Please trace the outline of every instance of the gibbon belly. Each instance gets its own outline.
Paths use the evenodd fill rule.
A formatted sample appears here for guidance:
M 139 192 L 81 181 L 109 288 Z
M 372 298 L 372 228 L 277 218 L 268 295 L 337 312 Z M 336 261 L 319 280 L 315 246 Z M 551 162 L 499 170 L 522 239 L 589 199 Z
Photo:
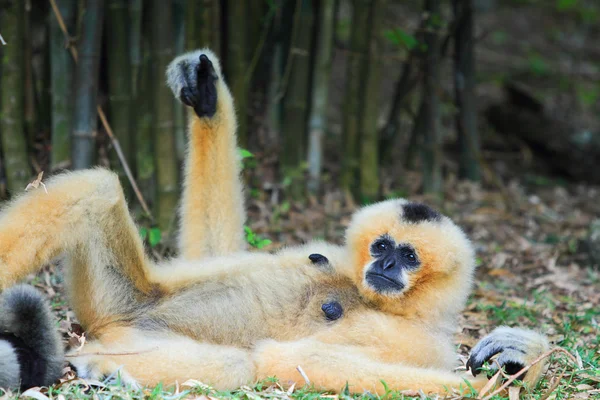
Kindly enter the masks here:
M 267 338 L 282 340 L 291 340 L 306 336 L 331 326 L 345 317 L 333 320 L 323 310 L 323 304 L 338 303 L 345 315 L 352 312 L 360 301 L 355 286 L 347 279 L 315 272 L 312 266 L 311 269 L 272 270 L 267 272 L 256 272 L 224 281 L 207 282 L 192 286 L 171 297 L 161 300 L 149 314 L 137 321 L 137 325 L 146 329 L 159 330 L 168 329 L 200 341 L 228 345 L 251 347 L 256 341 Z

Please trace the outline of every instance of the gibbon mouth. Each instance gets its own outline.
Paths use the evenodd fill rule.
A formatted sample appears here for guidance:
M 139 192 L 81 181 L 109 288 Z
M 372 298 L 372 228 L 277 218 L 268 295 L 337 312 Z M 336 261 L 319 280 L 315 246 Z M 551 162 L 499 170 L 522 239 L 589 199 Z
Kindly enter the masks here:
M 398 281 L 381 274 L 375 273 L 366 273 L 366 281 L 378 291 L 391 291 L 389 290 L 398 291 L 404 289 L 405 285 Z

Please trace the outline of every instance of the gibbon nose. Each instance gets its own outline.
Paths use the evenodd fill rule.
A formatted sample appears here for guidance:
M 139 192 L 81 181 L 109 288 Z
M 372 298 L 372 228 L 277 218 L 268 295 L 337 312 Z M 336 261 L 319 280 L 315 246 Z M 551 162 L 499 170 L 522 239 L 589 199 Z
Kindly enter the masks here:
M 383 261 L 383 269 L 386 270 L 392 268 L 396 265 L 396 261 L 392 258 L 390 258 L 388 259 Z

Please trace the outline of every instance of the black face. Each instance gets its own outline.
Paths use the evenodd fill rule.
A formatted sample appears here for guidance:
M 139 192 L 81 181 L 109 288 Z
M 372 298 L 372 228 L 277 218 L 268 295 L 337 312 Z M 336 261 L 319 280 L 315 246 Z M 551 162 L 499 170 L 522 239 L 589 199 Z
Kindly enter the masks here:
M 405 271 L 414 270 L 420 266 L 420 262 L 416 253 L 412 246 L 405 244 L 396 244 L 391 237 L 384 235 L 375 240 L 371 245 L 370 250 L 372 257 L 376 259 L 371 265 L 366 274 L 366 280 L 368 284 L 378 292 L 387 293 L 398 293 L 402 291 L 406 284 L 403 277 Z

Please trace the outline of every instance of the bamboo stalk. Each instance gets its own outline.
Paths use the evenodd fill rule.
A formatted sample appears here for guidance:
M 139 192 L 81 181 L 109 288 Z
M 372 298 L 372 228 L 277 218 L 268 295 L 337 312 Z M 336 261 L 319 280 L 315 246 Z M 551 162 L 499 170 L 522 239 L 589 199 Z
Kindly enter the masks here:
M 4 169 L 6 174 L 7 188 L 10 194 L 16 194 L 25 189 L 30 177 L 30 169 L 27 157 L 27 145 L 25 129 L 24 110 L 24 29 L 25 10 L 23 2 L 16 1 L 11 3 L 0 13 L 0 21 L 3 37 L 7 44 L 1 48 L 2 54 L 2 74 L 0 78 L 2 87 L 0 94 L 0 131 L 2 143 Z
M 143 0 L 129 0 L 129 27 L 128 31 L 130 50 L 129 54 L 130 58 L 132 83 L 131 81 L 132 96 L 135 98 L 137 97 L 138 82 L 142 59 L 141 50 L 141 41 L 143 10 Z
M 135 180 L 131 173 L 130 168 L 126 165 L 125 168 L 129 181 L 142 207 L 150 219 L 153 220 L 153 216 L 148 207 L 144 198 L 141 193 Z M 65 22 L 55 0 L 49 0 L 54 14 L 60 27 L 63 32 L 66 39 L 70 38 Z M 116 138 L 112 134 L 112 130 L 106 118 L 103 118 L 104 114 L 101 107 L 97 105 L 97 112 L 102 122 L 103 126 L 112 142 L 115 149 L 120 149 Z M 76 64 L 78 60 L 78 53 L 76 48 L 69 43 L 68 48 Z M 123 158 L 122 153 L 117 152 L 120 156 L 120 160 L 124 165 L 128 162 Z
M 150 29 L 150 24 L 146 24 L 142 41 L 141 42 L 141 59 L 136 100 L 136 106 L 137 108 L 135 125 L 136 157 L 136 174 L 144 198 L 148 200 L 153 208 L 156 198 L 156 168 L 154 158 L 154 146 L 153 127 L 155 122 L 153 112 L 153 99 L 154 83 L 152 75 L 152 61 L 149 37 Z
M 308 167 L 309 177 L 307 187 L 313 193 L 318 191 L 320 185 L 323 153 L 323 141 L 327 126 L 327 112 L 333 41 L 333 33 L 335 0 L 325 0 L 320 3 L 320 8 L 319 33 L 316 54 L 314 65 L 314 73 L 312 93 L 312 107 L 309 119 Z
M 94 162 L 95 148 L 95 141 L 97 133 L 97 92 L 100 48 L 103 24 L 104 0 L 87 0 L 82 25 L 82 31 L 78 48 L 78 61 L 76 72 L 75 102 L 72 135 L 72 149 L 71 156 L 73 170 L 89 168 Z
M 475 67 L 474 44 L 474 13 L 472 0 L 452 0 L 456 26 L 454 38 L 455 43 L 454 66 L 455 97 L 458 109 L 456 120 L 460 151 L 459 173 L 460 177 L 476 181 L 480 181 L 480 167 L 479 163 L 480 153 L 480 143 L 477 128 L 477 115 L 475 93 Z
M 282 134 L 283 150 L 281 162 L 284 169 L 284 174 L 295 176 L 299 175 L 302 163 L 306 160 L 306 147 L 308 128 L 308 117 L 310 100 L 310 58 L 314 16 L 311 0 L 302 0 L 298 20 L 299 27 L 297 33 L 290 44 L 290 50 L 291 54 L 289 75 L 287 77 L 287 90 L 283 99 Z M 301 185 L 294 185 L 294 196 L 301 195 L 296 189 L 300 189 Z
M 238 125 L 237 131 L 238 139 L 238 143 L 241 147 L 245 148 L 247 144 L 247 109 L 248 87 L 245 77 L 246 68 L 248 63 L 246 55 L 247 49 L 247 13 L 248 7 L 247 0 L 228 0 L 226 9 L 227 17 L 227 49 L 226 66 L 225 70 L 232 96 L 235 101 L 235 107 L 237 115 Z
M 423 92 L 424 111 L 423 130 L 424 135 L 422 156 L 423 162 L 423 188 L 426 193 L 440 194 L 442 190 L 442 138 L 440 112 L 440 101 L 438 93 L 438 85 L 440 81 L 440 50 L 441 42 L 439 36 L 440 0 L 425 0 L 425 10 L 429 16 L 425 38 L 427 49 L 424 59 L 423 68 L 424 73 Z
M 342 188 L 348 192 L 357 188 L 356 184 L 358 177 L 360 132 L 363 112 L 361 97 L 364 93 L 364 77 L 366 76 L 369 36 L 364 34 L 369 31 L 369 9 L 371 0 L 353 0 L 352 28 L 350 41 L 350 51 L 348 55 L 343 124 L 343 150 L 341 184 Z
M 377 200 L 379 193 L 379 132 L 378 127 L 380 88 L 380 35 L 382 0 L 373 0 L 370 5 L 369 16 L 369 44 L 367 66 L 367 73 L 365 77 L 365 86 L 363 90 L 361 109 L 365 111 L 362 118 L 360 144 L 360 195 L 362 203 L 367 203 Z
M 155 206 L 157 222 L 162 230 L 168 233 L 178 200 L 178 166 L 173 132 L 174 126 L 174 105 L 171 92 L 164 82 L 164 72 L 173 56 L 172 3 L 159 0 L 152 0 L 152 27 L 153 69 L 152 73 L 154 82 L 153 99 L 154 131 L 154 158 L 156 167 L 157 187 L 157 200 Z
M 186 142 L 186 127 L 185 108 L 180 106 L 178 100 L 171 96 L 173 102 L 174 122 L 174 131 L 176 147 L 177 159 L 180 165 L 182 165 L 185 157 Z M 185 5 L 183 0 L 173 0 L 173 25 L 174 47 L 174 54 L 182 54 L 185 48 L 186 34 L 184 27 L 185 27 Z
M 108 101 L 108 113 L 110 117 L 112 130 L 119 143 L 128 165 L 133 165 L 134 158 L 133 151 L 134 139 L 132 131 L 132 84 L 130 76 L 126 71 L 131 71 L 129 35 L 128 29 L 129 21 L 128 4 L 126 0 L 108 0 L 107 7 L 107 21 Z M 121 164 L 117 152 L 112 152 L 110 158 L 111 166 L 118 174 L 122 182 L 127 179 L 123 164 Z M 126 197 L 131 197 L 131 186 L 124 186 Z

